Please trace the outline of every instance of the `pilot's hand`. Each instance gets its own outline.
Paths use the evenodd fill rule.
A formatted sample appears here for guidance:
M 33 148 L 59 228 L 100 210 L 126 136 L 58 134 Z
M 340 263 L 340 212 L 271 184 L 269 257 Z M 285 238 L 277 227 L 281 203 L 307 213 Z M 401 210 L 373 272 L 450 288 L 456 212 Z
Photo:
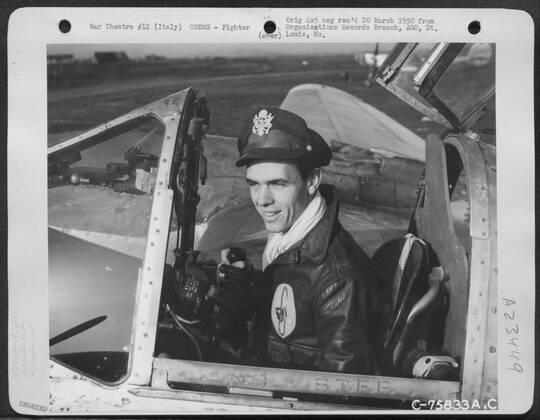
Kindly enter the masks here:
M 237 247 L 223 249 L 221 252 L 221 263 L 218 267 L 218 274 L 221 280 L 227 277 L 239 277 L 246 271 L 251 271 L 252 265 L 248 258 L 245 250 Z
M 209 301 L 214 304 L 214 309 L 212 319 L 213 324 L 218 331 L 226 335 L 230 338 L 233 336 L 246 336 L 246 326 L 253 313 L 252 302 L 248 297 L 251 293 L 253 278 L 253 269 L 252 265 L 247 257 L 246 251 L 240 248 L 232 248 L 222 250 L 221 255 L 222 262 L 217 266 L 218 284 L 211 289 L 208 295 Z

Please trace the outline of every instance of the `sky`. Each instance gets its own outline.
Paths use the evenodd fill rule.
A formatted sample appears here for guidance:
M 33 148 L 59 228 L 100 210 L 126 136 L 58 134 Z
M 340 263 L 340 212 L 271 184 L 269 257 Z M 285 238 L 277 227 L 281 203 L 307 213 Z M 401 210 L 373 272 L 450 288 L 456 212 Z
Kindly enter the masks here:
M 359 52 L 373 52 L 375 43 L 338 43 L 316 44 L 310 43 L 282 44 L 263 44 L 259 43 L 247 44 L 240 44 L 233 44 L 52 44 L 48 45 L 48 54 L 73 54 L 75 59 L 84 59 L 93 57 L 95 51 L 125 51 L 129 57 L 133 59 L 142 58 L 150 54 L 161 55 L 167 58 L 229 56 L 237 57 L 246 56 L 268 56 L 277 55 L 352 54 Z M 393 44 L 380 44 L 380 52 L 388 51 Z

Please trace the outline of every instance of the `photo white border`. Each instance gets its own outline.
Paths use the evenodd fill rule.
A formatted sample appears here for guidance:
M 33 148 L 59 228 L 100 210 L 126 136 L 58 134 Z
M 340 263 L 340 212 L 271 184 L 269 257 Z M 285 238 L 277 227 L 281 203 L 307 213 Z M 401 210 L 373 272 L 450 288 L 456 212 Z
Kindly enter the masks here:
M 532 406 L 534 385 L 535 224 L 534 205 L 534 26 L 532 18 L 523 11 L 496 9 L 292 9 L 102 8 L 21 8 L 11 15 L 8 28 L 8 199 L 9 399 L 14 410 L 24 414 L 50 414 L 41 410 L 48 405 L 48 304 L 47 283 L 48 261 L 47 236 L 47 96 L 46 53 L 48 44 L 71 43 L 254 43 L 327 43 L 344 42 L 357 43 L 380 42 L 487 42 L 496 44 L 496 89 L 498 232 L 498 361 L 499 413 L 524 413 Z M 340 17 L 345 16 L 414 17 L 434 18 L 437 32 L 397 33 L 391 31 L 327 32 L 325 38 L 295 39 L 260 39 L 264 22 L 272 19 L 283 35 L 286 16 Z M 147 20 L 167 23 L 182 22 L 186 29 L 179 32 L 96 31 L 89 28 L 90 23 L 122 23 L 136 25 Z M 524 370 L 520 375 L 511 369 L 515 360 L 510 357 L 507 328 L 511 327 L 504 319 L 502 298 L 513 299 L 519 327 L 520 364 Z M 250 31 L 225 32 L 217 30 L 211 33 L 187 30 L 189 23 L 209 23 L 213 26 L 228 23 L 250 25 Z M 67 18 L 73 26 L 68 34 L 59 33 L 58 22 Z M 472 20 L 481 22 L 481 32 L 473 36 L 466 29 Z

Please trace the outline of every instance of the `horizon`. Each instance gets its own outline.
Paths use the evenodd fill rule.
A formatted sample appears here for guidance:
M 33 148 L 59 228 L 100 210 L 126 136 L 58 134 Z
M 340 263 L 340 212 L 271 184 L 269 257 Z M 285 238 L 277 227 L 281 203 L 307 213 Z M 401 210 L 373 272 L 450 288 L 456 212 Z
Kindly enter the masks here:
M 283 44 L 238 43 L 230 44 L 197 44 L 193 43 L 187 44 L 123 44 L 48 44 L 47 49 L 47 56 L 59 54 L 73 54 L 74 58 L 82 60 L 94 57 L 94 52 L 121 51 L 126 53 L 129 58 L 138 59 L 151 55 L 163 56 L 170 59 L 179 58 L 235 57 L 299 55 L 336 55 L 372 52 L 375 48 L 375 43 L 326 43 L 312 44 L 303 43 L 286 44 L 286 49 Z M 379 52 L 386 52 L 393 44 L 383 43 L 379 45 Z

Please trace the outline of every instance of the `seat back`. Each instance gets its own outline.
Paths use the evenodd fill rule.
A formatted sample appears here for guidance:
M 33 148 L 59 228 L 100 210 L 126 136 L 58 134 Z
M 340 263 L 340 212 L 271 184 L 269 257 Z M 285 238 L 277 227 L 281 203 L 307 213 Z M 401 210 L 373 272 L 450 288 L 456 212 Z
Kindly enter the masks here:
M 382 245 L 373 256 L 378 281 L 373 285 L 371 315 L 373 320 L 371 333 L 376 344 L 380 373 L 384 375 L 401 376 L 412 376 L 412 366 L 418 358 L 418 354 L 437 353 L 441 351 L 444 334 L 444 319 L 447 306 L 446 295 L 442 284 L 443 276 L 436 257 L 428 244 L 411 234 L 407 234 L 405 237 L 392 240 Z

